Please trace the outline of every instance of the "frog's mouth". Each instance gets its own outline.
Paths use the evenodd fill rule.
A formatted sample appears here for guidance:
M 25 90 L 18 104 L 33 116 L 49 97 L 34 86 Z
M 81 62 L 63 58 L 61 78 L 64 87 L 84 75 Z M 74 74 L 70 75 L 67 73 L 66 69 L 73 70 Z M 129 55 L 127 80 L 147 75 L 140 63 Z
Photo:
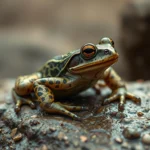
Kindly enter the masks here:
M 118 55 L 115 55 L 115 58 L 113 55 L 113 57 L 108 59 L 102 60 L 91 62 L 87 64 L 83 64 L 73 67 L 69 68 L 69 72 L 77 74 L 81 74 L 80 73 L 91 71 L 90 72 L 95 70 L 98 69 L 102 69 L 106 68 L 106 69 L 113 64 L 118 60 Z

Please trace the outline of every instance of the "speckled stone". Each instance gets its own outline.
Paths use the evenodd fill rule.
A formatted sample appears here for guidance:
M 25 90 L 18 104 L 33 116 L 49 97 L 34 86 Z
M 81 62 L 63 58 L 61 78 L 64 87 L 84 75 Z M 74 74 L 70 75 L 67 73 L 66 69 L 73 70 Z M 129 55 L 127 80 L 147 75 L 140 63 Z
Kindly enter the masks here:
M 124 129 L 123 132 L 124 137 L 128 139 L 135 139 L 140 138 L 141 133 L 138 129 L 134 128 L 128 128 L 128 127 Z
M 144 134 L 142 137 L 142 141 L 145 145 L 146 144 L 150 145 L 150 133 L 148 134 Z

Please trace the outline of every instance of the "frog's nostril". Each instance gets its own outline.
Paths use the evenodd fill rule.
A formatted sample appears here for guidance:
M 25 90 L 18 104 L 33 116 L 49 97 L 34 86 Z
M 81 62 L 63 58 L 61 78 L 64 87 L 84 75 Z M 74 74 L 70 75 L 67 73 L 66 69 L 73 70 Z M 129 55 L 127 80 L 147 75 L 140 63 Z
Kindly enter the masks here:
M 104 52 L 105 55 L 110 55 L 112 53 L 107 49 L 105 49 Z

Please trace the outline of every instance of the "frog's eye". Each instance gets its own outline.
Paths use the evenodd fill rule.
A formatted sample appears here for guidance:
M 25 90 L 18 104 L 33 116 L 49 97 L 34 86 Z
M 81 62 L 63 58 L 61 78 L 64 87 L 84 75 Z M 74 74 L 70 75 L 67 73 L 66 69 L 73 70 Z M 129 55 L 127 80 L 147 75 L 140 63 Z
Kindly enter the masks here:
M 89 59 L 95 56 L 96 52 L 97 52 L 97 48 L 95 47 L 96 46 L 90 43 L 87 44 L 81 47 L 81 53 L 83 58 L 85 59 Z
M 111 38 L 105 37 L 104 38 L 103 37 L 99 43 L 100 44 L 111 44 L 114 48 L 114 42 Z

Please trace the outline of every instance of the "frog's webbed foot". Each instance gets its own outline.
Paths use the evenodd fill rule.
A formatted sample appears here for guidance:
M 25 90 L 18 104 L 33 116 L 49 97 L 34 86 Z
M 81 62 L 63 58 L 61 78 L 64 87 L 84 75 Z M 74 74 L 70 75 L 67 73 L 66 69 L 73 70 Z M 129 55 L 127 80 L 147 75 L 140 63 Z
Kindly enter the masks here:
M 120 88 L 115 91 L 113 93 L 109 98 L 105 99 L 106 100 L 102 103 L 105 105 L 113 102 L 117 100 L 119 100 L 118 110 L 121 111 L 125 110 L 124 109 L 124 107 L 126 100 L 126 98 L 128 98 L 134 102 L 140 104 L 141 102 L 141 98 L 137 97 L 134 95 L 128 92 L 127 92 L 125 88 Z
M 27 105 L 25 104 L 29 105 L 33 110 L 35 107 L 35 105 L 32 100 L 24 98 L 16 94 L 16 92 L 14 90 L 13 88 L 12 93 L 15 103 L 15 110 L 17 114 L 21 109 L 21 106 L 23 105 Z
M 17 99 L 16 101 L 15 110 L 17 114 L 21 109 L 21 106 L 23 105 L 27 105 L 25 104 L 29 105 L 33 110 L 35 108 L 35 104 L 30 100 L 29 99 L 19 98 L 21 99 Z
M 75 114 L 69 111 L 75 111 L 88 110 L 88 107 L 80 106 L 71 106 L 62 104 L 59 102 L 54 102 L 52 103 L 41 103 L 41 105 L 40 105 L 46 112 L 53 113 L 58 113 L 66 115 L 76 120 L 82 120 L 80 117 Z

